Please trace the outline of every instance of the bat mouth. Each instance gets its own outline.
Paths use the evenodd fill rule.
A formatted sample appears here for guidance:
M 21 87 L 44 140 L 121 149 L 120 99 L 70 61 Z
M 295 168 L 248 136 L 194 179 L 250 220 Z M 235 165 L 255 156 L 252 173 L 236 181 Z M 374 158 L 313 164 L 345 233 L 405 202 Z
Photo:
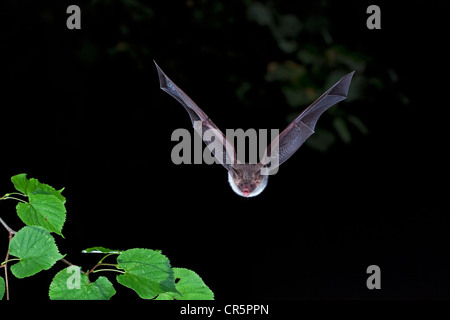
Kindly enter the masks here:
M 250 195 L 250 191 L 247 189 L 245 189 L 242 191 L 243 195 L 243 196 L 248 197 Z

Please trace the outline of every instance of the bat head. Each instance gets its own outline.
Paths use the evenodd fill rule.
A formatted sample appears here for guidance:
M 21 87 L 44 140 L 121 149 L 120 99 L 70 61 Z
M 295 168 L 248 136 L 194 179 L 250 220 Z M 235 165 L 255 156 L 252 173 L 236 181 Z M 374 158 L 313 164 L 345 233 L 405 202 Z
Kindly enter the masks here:
M 228 172 L 228 179 L 231 186 L 234 192 L 241 196 L 246 197 L 253 197 L 259 195 L 263 191 L 267 184 L 268 180 L 268 175 L 261 175 L 261 166 L 254 164 L 236 164 L 233 169 Z

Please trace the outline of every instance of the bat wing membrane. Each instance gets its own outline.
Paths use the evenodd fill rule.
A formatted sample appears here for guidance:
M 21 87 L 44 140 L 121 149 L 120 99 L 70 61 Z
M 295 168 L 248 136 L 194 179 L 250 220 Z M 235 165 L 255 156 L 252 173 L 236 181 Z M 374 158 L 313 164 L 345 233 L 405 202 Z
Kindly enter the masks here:
M 195 103 L 190 97 L 186 94 L 174 83 L 170 80 L 155 62 L 158 73 L 160 84 L 160 88 L 176 99 L 186 110 L 190 116 L 193 127 L 202 138 L 217 160 L 228 170 L 233 170 L 233 165 L 236 158 L 234 148 L 230 142 L 226 138 L 226 137 L 210 119 Z M 207 130 L 210 134 L 207 141 L 205 133 Z
M 267 158 L 271 156 L 271 150 L 277 150 L 277 143 L 278 145 L 278 166 L 282 164 L 294 154 L 300 147 L 314 132 L 317 121 L 324 111 L 346 98 L 350 84 L 354 71 L 341 78 L 335 85 L 334 85 L 309 106 L 292 122 L 288 126 L 267 148 L 262 164 L 267 164 L 271 161 Z M 276 168 L 270 167 L 270 171 Z

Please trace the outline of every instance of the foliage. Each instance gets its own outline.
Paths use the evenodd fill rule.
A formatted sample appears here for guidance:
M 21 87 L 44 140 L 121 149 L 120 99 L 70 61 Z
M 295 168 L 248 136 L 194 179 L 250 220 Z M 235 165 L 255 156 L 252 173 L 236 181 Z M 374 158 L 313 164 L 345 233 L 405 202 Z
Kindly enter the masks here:
M 48 270 L 59 260 L 64 257 L 59 252 L 54 239 L 51 235 L 49 231 L 41 227 L 33 226 L 26 226 L 17 232 L 17 233 L 12 239 L 9 246 L 9 254 L 18 258 L 19 262 L 11 266 L 11 272 L 18 278 L 22 278 L 31 276 L 43 270 Z
M 364 81 L 365 57 L 360 54 L 334 42 L 329 29 L 329 24 L 327 20 L 314 17 L 306 17 L 280 13 L 273 5 L 256 2 L 251 2 L 248 8 L 249 19 L 262 26 L 268 27 L 280 50 L 285 53 L 285 58 L 281 61 L 271 61 L 267 67 L 266 80 L 279 85 L 288 105 L 295 109 L 288 117 L 287 121 L 292 121 L 304 107 L 316 99 L 326 90 L 343 76 L 353 70 L 356 70 L 346 102 L 351 102 L 361 98 Z M 352 128 L 366 135 L 369 131 L 361 119 L 340 109 L 332 108 L 328 112 L 332 118 L 332 125 L 334 131 L 319 126 L 316 134 L 307 141 L 307 145 L 319 151 L 326 151 L 334 141 L 336 136 L 345 143 L 350 143 L 352 139 Z M 297 39 L 305 39 L 301 43 Z
M 84 273 L 81 268 L 67 261 L 59 251 L 52 233 L 62 236 L 62 230 L 66 217 L 65 198 L 62 194 L 63 189 L 58 190 L 33 178 L 27 179 L 26 174 L 18 174 L 11 178 L 17 192 L 7 193 L 0 200 L 12 199 L 19 202 L 16 208 L 17 214 L 26 226 L 16 232 L 9 227 L 4 220 L 0 218 L 1 223 L 9 233 L 9 247 L 7 255 L 1 266 L 5 271 L 5 279 L 0 276 L 0 300 L 7 292 L 7 268 L 10 263 L 11 273 L 18 278 L 30 277 L 41 271 L 51 269 L 59 260 L 70 266 L 58 272 L 54 277 L 50 285 L 49 296 L 51 300 L 109 300 L 116 292 L 113 284 L 107 277 L 101 276 L 93 280 L 91 274 L 101 272 L 112 272 L 119 273 L 115 279 L 118 283 L 135 291 L 142 299 L 177 300 L 209 300 L 214 298 L 212 291 L 207 287 L 196 273 L 188 269 L 172 268 L 169 259 L 158 250 L 152 250 L 143 248 L 126 250 L 115 250 L 102 247 L 94 247 L 85 249 L 81 252 L 88 254 L 102 254 L 103 256 L 94 267 Z M 115 261 L 103 262 L 107 258 L 115 258 Z
M 180 268 L 173 268 L 176 283 L 175 287 L 177 292 L 168 292 L 160 294 L 156 299 L 159 300 L 174 300 L 172 299 L 181 300 L 204 300 L 202 299 L 210 300 L 214 299 L 214 295 L 212 291 L 206 286 L 201 278 L 193 271 L 188 269 Z
M 111 282 L 107 278 L 102 276 L 97 278 L 94 282 L 90 282 L 88 277 L 85 273 L 81 273 L 81 267 L 75 267 L 79 270 L 74 272 L 81 274 L 80 279 L 79 288 L 68 289 L 67 285 L 73 272 L 67 267 L 56 274 L 50 286 L 49 295 L 52 300 L 109 300 L 116 292 Z
M 5 282 L 3 278 L 1 276 L 0 278 L 0 300 L 4 298 L 3 297 L 5 292 Z
M 154 297 L 160 293 L 167 292 L 177 292 L 175 285 L 174 273 L 167 258 L 159 252 L 147 249 L 132 249 L 122 252 L 117 258 L 117 268 L 124 270 L 123 274 L 117 276 L 117 281 L 121 284 L 135 290 L 140 297 L 145 299 L 149 299 Z
M 62 236 L 62 228 L 66 218 L 65 199 L 60 192 L 50 186 L 41 183 L 36 179 L 33 178 L 28 180 L 25 173 L 11 177 L 14 186 L 21 196 L 28 198 L 29 202 L 22 201 L 18 203 L 16 208 L 19 218 L 27 225 L 42 226 L 50 232 L 54 232 Z

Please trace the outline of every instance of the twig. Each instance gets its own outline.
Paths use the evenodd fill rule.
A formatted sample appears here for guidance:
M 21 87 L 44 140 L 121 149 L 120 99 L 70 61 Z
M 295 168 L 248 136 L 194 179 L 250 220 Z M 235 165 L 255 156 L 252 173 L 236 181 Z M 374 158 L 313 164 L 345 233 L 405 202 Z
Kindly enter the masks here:
M 7 267 L 7 262 L 2 266 L 4 267 L 5 279 L 6 298 L 6 300 L 9 300 L 10 297 L 9 292 L 9 285 Z M 5 261 L 8 261 L 9 257 L 9 246 L 14 233 L 12 231 L 14 230 L 11 229 L 10 233 L 9 231 L 9 237 L 8 248 L 6 256 Z M 2 223 L 3 225 L 3 220 Z
M 61 259 L 60 260 L 60 261 L 70 266 L 76 266 L 67 260 L 63 258 Z
M 60 261 L 70 266 L 78 266 L 74 264 L 63 258 L 61 259 L 60 260 Z M 86 274 L 88 273 L 86 272 L 85 272 L 80 269 L 81 273 Z
M 11 228 L 0 218 L 0 222 L 10 234 L 15 234 L 18 233 Z
M 9 233 L 9 237 L 8 248 L 5 260 L 5 262 L 2 267 L 4 267 L 5 279 L 6 301 L 7 299 L 8 301 L 10 296 L 9 293 L 9 285 L 8 276 L 7 265 L 9 257 L 9 248 L 11 240 L 14 234 L 18 233 L 11 228 L 0 218 L 0 222 L 8 232 Z

